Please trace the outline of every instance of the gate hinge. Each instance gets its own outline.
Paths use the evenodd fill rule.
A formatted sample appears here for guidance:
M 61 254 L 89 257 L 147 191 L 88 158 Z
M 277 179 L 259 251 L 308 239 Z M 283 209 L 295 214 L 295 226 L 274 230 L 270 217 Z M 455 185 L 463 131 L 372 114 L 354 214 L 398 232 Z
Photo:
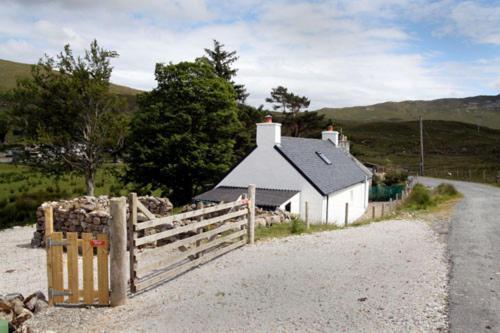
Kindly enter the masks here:
M 66 240 L 58 241 L 52 240 L 50 237 L 46 240 L 48 248 L 49 247 L 56 246 L 66 246 L 68 245 L 68 241 Z
M 49 299 L 56 296 L 70 296 L 73 294 L 69 291 L 62 291 L 54 290 L 53 288 L 49 288 L 48 291 Z

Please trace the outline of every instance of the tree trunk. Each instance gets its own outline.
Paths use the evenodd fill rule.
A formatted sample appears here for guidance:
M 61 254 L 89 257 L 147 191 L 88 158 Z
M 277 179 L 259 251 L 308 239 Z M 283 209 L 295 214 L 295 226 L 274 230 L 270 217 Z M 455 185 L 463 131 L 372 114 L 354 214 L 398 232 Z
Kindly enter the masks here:
M 87 196 L 94 196 L 94 174 L 91 172 L 88 173 L 87 172 L 85 177 L 86 185 Z

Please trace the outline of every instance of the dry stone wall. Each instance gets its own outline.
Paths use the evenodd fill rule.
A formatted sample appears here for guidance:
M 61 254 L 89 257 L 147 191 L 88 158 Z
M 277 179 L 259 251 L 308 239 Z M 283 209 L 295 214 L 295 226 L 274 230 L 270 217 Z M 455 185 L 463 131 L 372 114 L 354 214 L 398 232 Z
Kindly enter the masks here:
M 49 206 L 53 207 L 54 230 L 64 232 L 87 232 L 95 234 L 102 233 L 109 233 L 109 223 L 110 219 L 109 206 L 109 197 L 105 196 L 94 197 L 88 196 L 84 196 L 69 200 L 64 200 L 44 203 L 36 210 L 36 229 L 31 244 L 34 247 L 44 246 L 44 230 L 45 226 L 44 207 Z M 159 198 L 150 196 L 138 197 L 140 202 L 154 214 L 162 216 L 170 215 L 173 206 L 168 198 Z M 148 220 L 142 213 L 138 213 L 138 221 Z

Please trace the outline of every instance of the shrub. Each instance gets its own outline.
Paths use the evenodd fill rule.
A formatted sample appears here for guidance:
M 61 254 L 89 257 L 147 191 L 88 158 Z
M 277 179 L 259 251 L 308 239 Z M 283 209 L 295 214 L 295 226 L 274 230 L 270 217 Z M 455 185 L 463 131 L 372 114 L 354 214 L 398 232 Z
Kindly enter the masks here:
M 304 232 L 305 230 L 305 224 L 302 220 L 295 218 L 293 219 L 292 220 L 290 226 L 290 230 L 292 234 L 300 234 Z
M 408 174 L 406 171 L 402 171 L 398 170 L 399 171 L 390 171 L 385 174 L 384 181 L 382 182 L 388 186 L 399 184 L 405 182 L 408 178 Z
M 442 183 L 436 187 L 435 192 L 437 194 L 443 196 L 453 197 L 458 195 L 459 193 L 454 186 L 448 183 Z
M 408 198 L 406 203 L 408 208 L 417 210 L 424 209 L 428 208 L 433 205 L 433 201 L 431 197 L 431 193 L 428 188 L 423 185 L 419 183 L 414 186 L 412 191 Z

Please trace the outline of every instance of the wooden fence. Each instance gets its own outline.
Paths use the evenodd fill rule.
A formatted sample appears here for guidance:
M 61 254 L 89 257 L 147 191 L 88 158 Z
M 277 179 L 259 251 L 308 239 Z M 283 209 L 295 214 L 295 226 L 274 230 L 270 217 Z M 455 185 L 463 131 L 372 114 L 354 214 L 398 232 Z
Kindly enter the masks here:
M 179 214 L 162 217 L 157 217 L 138 201 L 135 192 L 129 196 L 130 213 L 128 222 L 130 261 L 130 288 L 133 293 L 146 289 L 171 279 L 195 267 L 248 243 L 254 242 L 255 186 L 249 186 L 248 194 L 233 202 L 224 203 Z M 146 222 L 137 222 L 137 214 L 140 210 L 148 219 Z M 174 227 L 175 222 L 185 221 L 190 220 L 188 224 Z M 163 245 L 152 248 L 147 246 L 161 241 Z M 154 229 L 154 233 L 147 232 Z
M 109 305 L 109 286 L 108 253 L 109 243 L 107 234 L 98 234 L 95 239 L 91 233 L 83 233 L 80 240 L 77 232 L 68 232 L 65 239 L 62 232 L 53 232 L 53 211 L 51 206 L 45 208 L 45 238 L 47 258 L 48 296 L 50 305 L 64 304 Z M 97 252 L 97 286 L 94 285 L 94 248 Z M 79 256 L 81 251 L 82 270 L 79 269 Z M 82 287 L 80 290 L 80 270 L 82 274 Z M 63 266 L 67 267 L 66 274 Z M 66 254 L 63 253 L 66 248 Z M 65 276 L 67 283 L 65 285 Z

